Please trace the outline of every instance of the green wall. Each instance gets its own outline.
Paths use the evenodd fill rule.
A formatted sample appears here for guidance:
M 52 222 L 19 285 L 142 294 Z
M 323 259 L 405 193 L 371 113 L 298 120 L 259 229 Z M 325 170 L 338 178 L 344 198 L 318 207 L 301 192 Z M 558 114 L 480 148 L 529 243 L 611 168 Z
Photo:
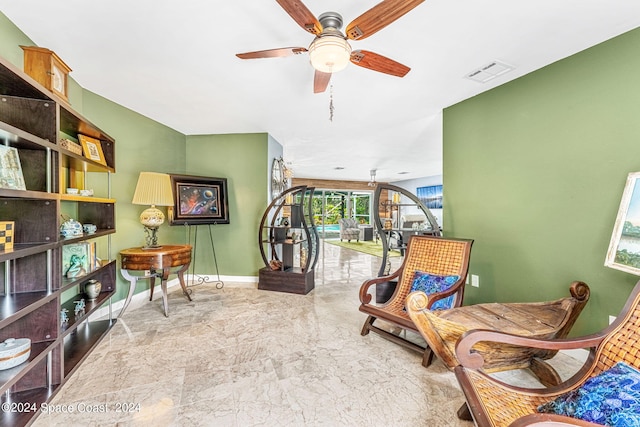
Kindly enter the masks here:
M 219 274 L 230 276 L 257 276 L 258 269 L 262 266 L 257 241 L 257 230 L 262 213 L 267 204 L 268 170 L 271 160 L 267 158 L 268 134 L 196 136 L 185 135 L 80 87 L 74 80 L 71 72 L 69 84 L 69 100 L 73 108 L 116 140 L 116 173 L 111 176 L 111 195 L 116 201 L 116 234 L 112 236 L 109 258 L 117 258 L 119 250 L 144 244 L 145 235 L 138 218 L 145 207 L 131 204 L 139 172 L 144 171 L 226 177 L 229 183 L 231 224 L 218 226 L 213 230 Z M 23 50 L 18 46 L 35 44 L 0 12 L 0 55 L 15 64 L 19 69 L 23 69 Z M 207 233 L 203 230 L 199 236 L 198 252 L 195 260 L 198 274 L 216 273 Z M 189 234 L 184 226 L 170 226 L 168 222 L 161 226 L 158 234 L 160 243 L 184 244 L 188 242 Z M 106 194 L 105 174 L 88 174 L 87 187 L 96 189 L 99 194 Z M 118 292 L 115 300 L 124 299 L 130 284 L 118 275 Z M 103 258 L 106 251 L 106 239 L 98 239 Z M 138 286 L 137 292 L 148 289 L 148 285 L 142 280 Z
M 267 194 L 267 170 L 270 163 L 268 159 L 268 134 L 255 134 L 199 135 L 187 137 L 186 155 L 189 174 L 213 177 L 226 177 L 229 196 L 229 212 L 230 224 L 212 225 L 211 230 L 220 274 L 235 276 L 257 276 L 259 268 L 263 267 L 258 244 L 258 230 L 261 218 L 268 203 Z M 207 274 L 215 274 L 215 270 L 208 225 L 197 226 L 198 238 L 195 260 L 197 272 Z
M 116 140 L 116 173 L 111 176 L 112 197 L 116 199 L 116 233 L 112 238 L 111 258 L 117 258 L 118 252 L 123 249 L 143 245 L 145 241 L 145 234 L 138 215 L 147 207 L 131 204 L 139 173 L 143 171 L 150 171 L 170 173 L 184 173 L 186 167 L 185 154 L 185 136 L 182 134 L 88 91 L 84 91 L 82 100 L 83 108 L 82 114 L 110 135 Z M 160 243 L 186 244 L 184 231 L 170 227 L 166 223 L 160 227 L 158 234 Z M 92 174 L 88 179 L 90 188 L 99 188 L 107 182 L 101 174 Z M 125 297 L 130 284 L 119 276 L 118 293 L 119 299 Z M 138 291 L 148 289 L 148 284 L 142 280 L 138 286 Z
M 444 222 L 450 235 L 475 239 L 469 272 L 480 276 L 480 288 L 467 287 L 465 304 L 492 301 L 542 301 L 566 296 L 571 280 L 581 280 L 591 286 L 592 297 L 574 329 L 574 334 L 596 331 L 608 324 L 608 315 L 617 315 L 638 277 L 603 266 L 627 174 L 640 168 L 640 30 L 634 30 L 472 98 L 445 109 L 443 146 Z

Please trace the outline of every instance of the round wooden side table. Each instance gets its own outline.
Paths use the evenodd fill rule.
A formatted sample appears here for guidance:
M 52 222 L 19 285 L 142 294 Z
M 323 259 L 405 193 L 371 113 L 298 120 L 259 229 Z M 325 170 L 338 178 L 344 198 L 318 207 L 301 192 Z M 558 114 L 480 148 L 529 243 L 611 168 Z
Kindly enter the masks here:
M 190 294 L 191 290 L 187 289 L 184 278 L 184 273 L 191 263 L 192 249 L 191 245 L 164 245 L 158 248 L 147 249 L 142 247 L 131 248 L 120 251 L 121 261 L 121 275 L 130 282 L 130 288 L 123 307 L 118 317 L 122 317 L 133 296 L 137 281 L 141 279 L 150 279 L 150 300 L 152 300 L 156 277 L 161 279 L 161 284 L 164 313 L 168 318 L 167 280 L 174 267 L 179 269 L 173 273 L 177 274 L 183 293 L 189 301 L 192 301 Z M 130 271 L 147 271 L 150 273 L 141 276 L 131 274 Z

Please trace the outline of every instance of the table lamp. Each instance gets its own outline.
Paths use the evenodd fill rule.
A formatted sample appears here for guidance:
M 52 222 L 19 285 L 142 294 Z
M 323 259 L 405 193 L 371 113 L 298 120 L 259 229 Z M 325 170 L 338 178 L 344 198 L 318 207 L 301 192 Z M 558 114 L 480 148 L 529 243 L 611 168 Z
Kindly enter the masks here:
M 140 221 L 145 228 L 146 238 L 146 245 L 143 249 L 155 249 L 160 248 L 157 242 L 157 231 L 160 225 L 164 223 L 165 217 L 162 211 L 155 206 L 173 206 L 173 197 L 170 176 L 166 174 L 153 172 L 141 172 L 137 184 L 133 198 L 132 203 L 139 205 L 150 205 L 151 207 L 144 210 L 140 216 Z

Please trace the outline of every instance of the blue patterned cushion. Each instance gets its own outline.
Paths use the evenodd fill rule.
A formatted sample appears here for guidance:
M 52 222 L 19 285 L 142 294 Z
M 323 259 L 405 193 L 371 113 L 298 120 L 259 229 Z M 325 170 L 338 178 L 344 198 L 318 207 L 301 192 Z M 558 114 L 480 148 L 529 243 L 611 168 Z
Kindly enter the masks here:
M 616 427 L 640 427 L 640 372 L 621 361 L 613 367 L 589 379 L 580 387 L 558 397 L 554 400 L 538 407 L 538 412 L 553 413 L 580 419 L 599 424 Z
M 460 277 L 455 275 L 451 276 L 444 276 L 431 274 L 420 271 L 416 271 L 413 280 L 411 288 L 411 292 L 416 291 L 423 291 L 428 295 L 447 290 L 457 282 Z M 454 294 L 444 299 L 436 301 L 431 307 L 431 310 L 440 310 L 452 308 L 454 303 L 456 294 Z

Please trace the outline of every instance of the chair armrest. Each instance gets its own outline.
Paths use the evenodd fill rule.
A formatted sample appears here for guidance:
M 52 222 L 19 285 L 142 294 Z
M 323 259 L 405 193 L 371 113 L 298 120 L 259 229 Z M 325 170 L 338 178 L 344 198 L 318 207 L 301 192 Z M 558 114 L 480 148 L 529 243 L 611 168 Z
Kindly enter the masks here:
M 600 425 L 586 421 L 564 416 L 553 414 L 544 414 L 541 413 L 537 414 L 531 414 L 520 418 L 509 424 L 509 427 L 557 427 L 570 426 L 593 427 L 600 427 Z
M 460 338 L 456 344 L 456 356 L 461 365 L 466 368 L 475 369 L 480 369 L 484 364 L 484 360 L 481 354 L 472 351 L 473 346 L 477 343 L 482 341 L 509 344 L 518 346 L 536 348 L 550 350 L 560 350 L 589 348 L 598 346 L 607 334 L 599 333 L 577 338 L 557 339 L 548 340 L 532 338 L 511 334 L 489 330 L 476 329 L 465 332 Z
M 398 270 L 390 275 L 374 278 L 366 281 L 361 285 L 359 293 L 359 297 L 362 304 L 368 304 L 372 301 L 372 296 L 369 292 L 369 288 L 374 285 L 380 283 L 391 281 L 396 278 L 400 276 L 401 270 Z
M 430 310 L 433 305 L 436 301 L 444 299 L 459 292 L 460 292 L 460 288 L 464 286 L 465 278 L 463 277 L 448 289 L 444 291 L 431 293 L 427 297 L 428 302 L 426 308 Z M 454 303 L 454 308 L 462 304 L 462 297 L 458 297 L 459 304 Z

